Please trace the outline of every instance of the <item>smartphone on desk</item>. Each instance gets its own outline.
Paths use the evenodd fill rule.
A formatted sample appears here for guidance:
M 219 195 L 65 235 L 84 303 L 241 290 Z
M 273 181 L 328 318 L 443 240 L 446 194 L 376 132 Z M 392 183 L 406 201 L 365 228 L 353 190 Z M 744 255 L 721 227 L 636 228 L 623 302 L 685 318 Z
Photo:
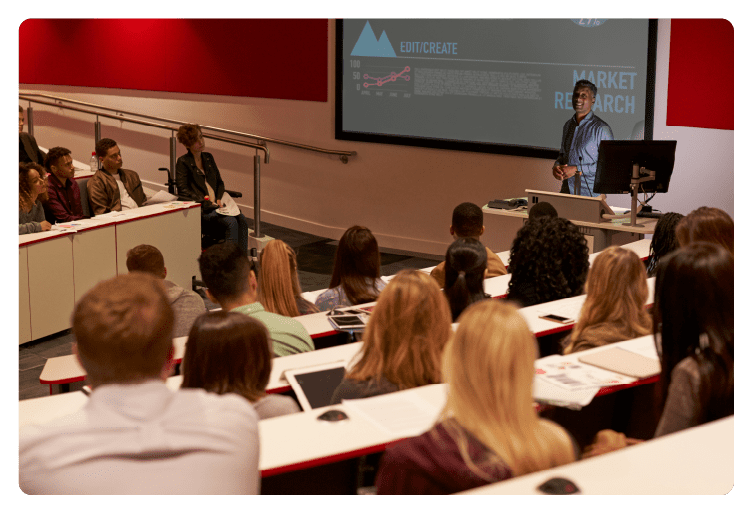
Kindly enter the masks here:
M 548 320 L 565 325 L 566 324 L 574 323 L 574 319 L 561 316 L 552 314 L 544 315 L 539 317 L 539 318 Z

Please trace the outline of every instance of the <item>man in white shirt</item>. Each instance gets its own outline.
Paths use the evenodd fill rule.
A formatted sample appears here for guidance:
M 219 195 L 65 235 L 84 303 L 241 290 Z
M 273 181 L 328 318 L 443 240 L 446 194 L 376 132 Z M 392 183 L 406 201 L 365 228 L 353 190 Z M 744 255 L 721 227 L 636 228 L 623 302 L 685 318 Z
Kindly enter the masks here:
M 147 200 L 138 174 L 134 171 L 122 168 L 123 162 L 120 150 L 116 142 L 112 139 L 104 138 L 98 141 L 96 145 L 96 151 L 101 167 L 87 183 L 87 188 L 90 206 L 93 214 L 97 215 L 110 212 L 136 208 L 143 205 Z
M 24 427 L 19 434 L 20 489 L 28 494 L 251 494 L 259 492 L 259 462 L 258 417 L 250 402 L 235 394 L 217 395 L 198 389 L 169 390 L 164 382 L 174 369 L 171 335 L 174 317 L 160 280 L 148 274 L 135 272 L 99 283 L 78 302 L 71 320 L 75 339 L 74 352 L 87 373 L 87 380 L 93 390 L 87 403 L 82 409 L 43 425 Z

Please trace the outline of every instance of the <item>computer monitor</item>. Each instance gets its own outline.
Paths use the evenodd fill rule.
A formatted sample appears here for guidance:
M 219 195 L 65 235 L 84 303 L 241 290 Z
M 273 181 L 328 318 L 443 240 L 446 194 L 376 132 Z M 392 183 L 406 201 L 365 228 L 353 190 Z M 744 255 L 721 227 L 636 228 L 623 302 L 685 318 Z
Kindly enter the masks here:
M 615 194 L 630 193 L 633 165 L 636 163 L 647 170 L 655 172 L 655 180 L 640 183 L 640 191 L 647 193 L 663 193 L 667 192 L 674 165 L 676 146 L 676 140 L 645 141 L 606 140 L 600 143 L 597 167 L 593 190 L 597 194 Z

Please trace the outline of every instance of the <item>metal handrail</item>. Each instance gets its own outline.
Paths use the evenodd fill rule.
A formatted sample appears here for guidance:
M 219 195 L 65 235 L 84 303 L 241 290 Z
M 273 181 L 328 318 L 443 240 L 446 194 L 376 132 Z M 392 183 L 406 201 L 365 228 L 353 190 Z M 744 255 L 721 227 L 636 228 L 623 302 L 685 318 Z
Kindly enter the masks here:
M 339 155 L 340 159 L 343 163 L 347 163 L 349 157 L 357 155 L 355 151 L 332 150 L 263 136 L 216 127 L 204 125 L 198 125 L 203 129 L 205 129 L 237 136 L 250 138 L 266 142 L 283 145 L 325 154 Z M 32 98 L 37 97 L 51 99 L 55 101 L 66 102 L 95 108 L 133 116 L 181 125 L 188 124 L 187 122 L 132 112 L 81 101 L 44 94 L 25 94 L 19 93 L 19 98 L 27 101 L 40 103 L 49 105 L 50 104 Z M 104 116 L 117 119 L 129 119 L 122 116 Z M 52 106 L 65 107 L 64 105 L 56 103 Z

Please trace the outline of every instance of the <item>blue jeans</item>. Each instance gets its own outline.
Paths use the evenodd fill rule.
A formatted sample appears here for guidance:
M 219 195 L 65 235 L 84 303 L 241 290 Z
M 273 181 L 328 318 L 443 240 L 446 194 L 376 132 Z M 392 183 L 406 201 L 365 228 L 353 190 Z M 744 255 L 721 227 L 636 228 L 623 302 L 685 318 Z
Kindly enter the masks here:
M 202 214 L 202 231 L 204 234 L 212 232 L 228 241 L 239 245 L 241 249 L 247 253 L 248 247 L 248 227 L 247 220 L 242 213 L 234 217 L 218 214 L 215 210 L 207 214 Z

